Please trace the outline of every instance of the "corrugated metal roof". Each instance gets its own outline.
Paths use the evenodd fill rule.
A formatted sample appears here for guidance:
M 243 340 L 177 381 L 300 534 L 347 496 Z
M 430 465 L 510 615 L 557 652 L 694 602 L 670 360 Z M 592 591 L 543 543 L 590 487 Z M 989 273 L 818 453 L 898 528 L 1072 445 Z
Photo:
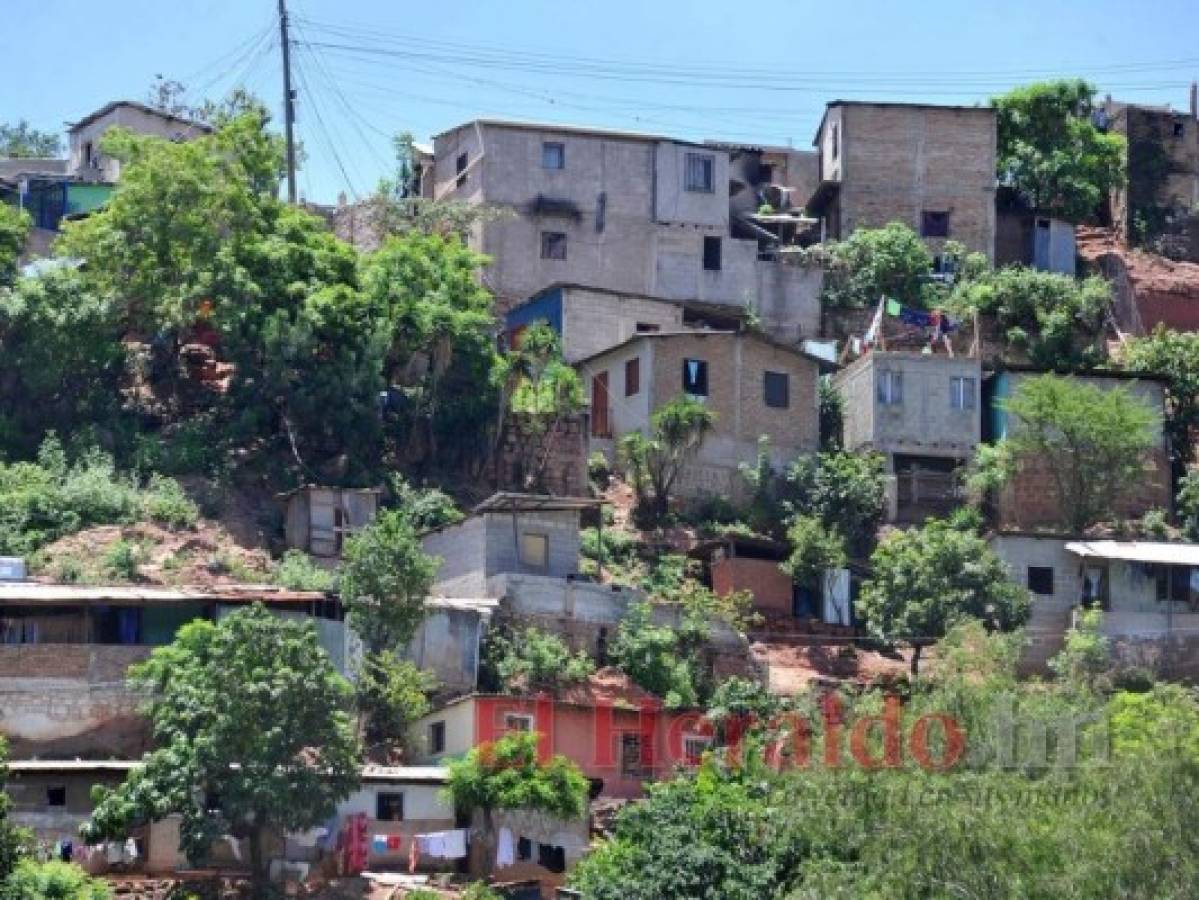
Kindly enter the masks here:
M 443 766 L 391 766 L 367 765 L 362 768 L 361 777 L 363 781 L 412 782 L 443 784 L 448 781 L 448 769 Z
M 231 585 L 227 586 L 163 588 L 127 585 L 95 586 L 20 581 L 16 582 L 0 582 L 0 603 L 81 603 L 104 602 L 150 603 L 205 602 L 248 602 L 281 603 L 312 602 L 328 598 L 325 593 L 316 591 L 294 591 L 271 585 Z
M 1104 540 L 1076 541 L 1067 543 L 1064 549 L 1081 557 L 1089 557 L 1171 565 L 1199 566 L 1199 545 L 1178 543 Z
M 472 513 L 526 511 L 564 511 L 589 509 L 601 506 L 604 501 L 596 499 L 583 497 L 566 497 L 508 492 L 498 492 L 475 507 Z

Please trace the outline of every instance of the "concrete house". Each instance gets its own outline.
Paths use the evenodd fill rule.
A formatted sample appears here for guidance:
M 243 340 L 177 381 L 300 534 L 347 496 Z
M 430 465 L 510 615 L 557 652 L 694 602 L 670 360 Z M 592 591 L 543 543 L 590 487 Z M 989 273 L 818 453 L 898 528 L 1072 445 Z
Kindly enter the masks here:
M 1165 677 L 1194 679 L 1199 673 L 1199 546 L 1166 542 L 1097 540 L 1047 532 L 1008 532 L 991 535 L 990 546 L 1009 568 L 1013 580 L 1028 589 L 1033 599 L 1031 620 L 1027 628 L 1029 643 L 1021 663 L 1028 671 L 1045 671 L 1048 660 L 1062 649 L 1065 635 L 1083 606 L 1095 605 L 1104 611 L 1102 631 L 1112 642 L 1112 652 L 1121 664 L 1143 666 Z
M 84 181 L 114 183 L 120 180 L 121 163 L 103 153 L 99 143 L 106 132 L 117 126 L 138 134 L 158 137 L 174 141 L 186 141 L 209 133 L 213 130 L 210 125 L 170 114 L 136 101 L 119 100 L 112 101 L 70 125 L 68 130 L 69 148 L 68 172 Z
M 261 601 L 279 616 L 302 617 L 315 625 L 321 644 L 341 672 L 348 672 L 353 646 L 339 603 L 318 592 L 289 591 L 272 587 L 158 588 L 127 586 L 58 585 L 17 581 L 0 583 L 0 731 L 8 741 L 14 756 L 53 755 L 86 757 L 137 757 L 145 750 L 149 732 L 138 710 L 142 698 L 130 690 L 124 681 L 128 667 L 147 658 L 155 646 L 170 643 L 181 626 L 198 618 L 217 619 L 246 604 Z
M 733 233 L 730 206 L 730 152 L 722 147 L 679 141 L 662 135 L 487 119 L 466 123 L 434 137 L 434 198 L 497 206 L 505 214 L 478 227 L 471 243 L 491 259 L 482 276 L 503 311 L 557 282 L 604 287 L 634 295 L 730 304 L 761 309 L 763 318 L 788 323 L 795 332 L 818 316 L 819 272 L 788 264 L 762 250 L 779 240 L 768 230 L 747 239 Z
M 843 442 L 847 450 L 872 450 L 886 455 L 888 512 L 891 521 L 918 522 L 931 515 L 945 515 L 959 503 L 956 471 L 972 457 L 981 438 L 982 372 L 978 358 L 925 354 L 917 352 L 875 350 L 861 357 L 834 375 L 833 384 L 844 401 Z
M 653 412 L 682 395 L 700 399 L 714 411 L 717 419 L 695 458 L 679 478 L 679 497 L 729 496 L 743 490 L 738 464 L 756 459 L 760 437 L 767 437 L 777 465 L 782 466 L 803 454 L 816 451 L 819 441 L 817 390 L 821 360 L 752 332 L 649 332 L 636 335 L 626 342 L 578 362 L 590 399 L 591 447 L 613 458 L 620 438 L 633 431 L 650 432 Z
M 1158 421 L 1155 445 L 1146 455 L 1144 473 L 1135 490 L 1126 493 L 1116 512 L 1123 518 L 1138 518 L 1150 509 L 1170 509 L 1172 501 L 1170 464 L 1165 429 L 1165 381 L 1160 376 L 1123 372 L 1107 372 L 1093 375 L 1073 375 L 1069 377 L 1105 390 L 1125 389 L 1148 405 Z M 997 496 L 997 519 L 1001 528 L 1019 530 L 1062 527 L 1065 522 L 1057 489 L 1050 470 L 1042 460 L 1021 460 L 1020 469 Z M 988 378 L 986 387 L 987 411 L 984 425 L 988 441 L 997 441 L 1017 432 L 1020 422 L 1004 410 L 1003 401 L 1013 395 L 1022 383 L 1045 373 L 1029 368 L 1010 366 L 1004 371 L 995 373 Z
M 819 185 L 806 203 L 806 213 L 822 218 L 825 239 L 844 240 L 858 227 L 876 228 L 897 221 L 908 225 L 924 238 L 935 255 L 949 239 L 993 258 L 995 245 L 996 117 L 993 108 L 837 100 L 828 103 L 814 140 L 818 153 Z
M 1031 210 L 1008 188 L 1002 187 L 997 190 L 997 210 L 994 265 L 998 267 L 1010 265 L 1023 265 L 1042 271 L 1054 272 L 1073 276 L 1076 271 L 1077 242 L 1073 223 Z

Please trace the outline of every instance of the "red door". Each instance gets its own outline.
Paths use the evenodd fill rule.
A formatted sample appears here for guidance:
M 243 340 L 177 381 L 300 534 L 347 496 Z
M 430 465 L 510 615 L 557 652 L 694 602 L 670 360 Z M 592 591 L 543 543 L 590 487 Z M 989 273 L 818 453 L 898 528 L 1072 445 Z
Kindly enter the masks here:
M 607 371 L 593 376 L 592 382 L 591 411 L 591 436 L 599 438 L 611 438 L 609 399 L 609 376 Z

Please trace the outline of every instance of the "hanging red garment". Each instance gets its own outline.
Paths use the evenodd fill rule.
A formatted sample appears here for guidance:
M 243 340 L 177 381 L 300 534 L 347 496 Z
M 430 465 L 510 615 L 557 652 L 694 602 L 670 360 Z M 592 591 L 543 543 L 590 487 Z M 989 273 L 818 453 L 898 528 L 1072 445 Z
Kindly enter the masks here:
M 345 829 L 345 838 L 343 850 L 344 870 L 347 875 L 358 875 L 367 867 L 368 851 L 367 816 L 363 813 L 359 813 L 347 818 Z

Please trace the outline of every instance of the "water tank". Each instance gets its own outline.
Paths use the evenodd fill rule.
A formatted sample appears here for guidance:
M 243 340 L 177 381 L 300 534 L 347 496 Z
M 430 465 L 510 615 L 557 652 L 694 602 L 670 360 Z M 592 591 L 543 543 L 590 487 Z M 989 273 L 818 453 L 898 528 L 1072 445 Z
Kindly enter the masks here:
M 13 581 L 23 581 L 26 577 L 26 567 L 25 560 L 20 557 L 0 557 L 0 582 Z

